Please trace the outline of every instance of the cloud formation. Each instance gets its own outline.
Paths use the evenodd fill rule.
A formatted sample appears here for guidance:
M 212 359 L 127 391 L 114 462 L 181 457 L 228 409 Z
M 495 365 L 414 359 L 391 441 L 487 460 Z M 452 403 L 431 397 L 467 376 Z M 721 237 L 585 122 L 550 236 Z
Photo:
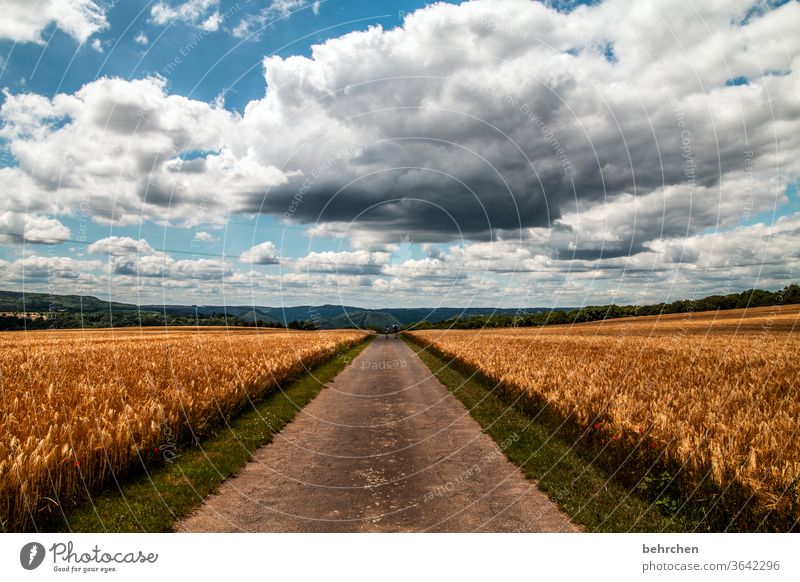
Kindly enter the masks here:
M 279 263 L 278 252 L 273 242 L 269 241 L 265 241 L 252 247 L 240 255 L 239 260 L 243 263 L 258 265 L 271 265 Z
M 7 181 L 40 205 L 58 201 L 59 212 L 72 212 L 83 206 L 98 223 L 135 224 L 143 219 L 168 220 L 194 225 L 223 222 L 220 210 L 241 206 L 288 178 L 287 174 L 270 165 L 263 165 L 245 144 L 237 145 L 229 140 L 242 122 L 236 115 L 208 104 L 165 93 L 165 81 L 155 78 L 129 81 L 101 77 L 72 95 L 59 94 L 51 99 L 35 94 L 7 94 L 0 113 L 3 122 L 0 137 L 9 140 L 11 152 L 19 163 L 18 167 L 2 169 Z
M 474 1 L 458 5 L 436 4 L 408 15 L 402 27 L 390 30 L 374 27 L 313 46 L 311 57 L 265 58 L 266 97 L 249 102 L 242 117 L 203 103 L 166 93 L 164 82 L 155 78 L 132 81 L 101 79 L 68 96 L 8 95 L 1 114 L 23 179 L 30 179 L 42 197 L 58 189 L 72 203 L 71 191 L 88 192 L 96 219 L 132 223 L 138 216 L 207 221 L 220 209 L 287 216 L 292 222 L 355 223 L 353 228 L 391 239 L 411 232 L 417 241 L 510 238 L 531 228 L 552 227 L 573 213 L 602 213 L 605 204 L 624 214 L 638 213 L 634 232 L 627 220 L 607 232 L 615 247 L 638 249 L 651 237 L 733 223 L 741 200 L 749 195 L 757 211 L 781 201 L 787 184 L 800 175 L 800 121 L 794 99 L 800 38 L 792 32 L 800 23 L 800 6 L 794 2 L 759 13 L 757 2 L 744 3 L 739 21 L 727 2 L 705 2 L 697 15 L 674 9 L 668 2 L 636 3 L 614 0 L 564 13 L 528 0 Z M 153 19 L 200 19 L 217 6 L 212 0 L 199 0 L 174 6 L 161 3 L 153 7 Z M 92 190 L 115 194 L 119 215 L 114 215 Z M 667 213 L 637 211 L 656 200 L 667 200 Z M 209 212 L 198 217 L 188 211 L 202 200 Z M 65 169 L 62 150 L 71 164 Z
M 90 0 L 38 0 L 34 2 L 27 0 L 6 0 L 2 6 L 2 18 L 0 18 L 0 38 L 18 42 L 30 42 L 38 44 L 45 44 L 43 33 L 51 24 L 56 26 L 82 44 L 92 35 L 108 27 L 103 3 Z
M 110 236 L 90 244 L 87 249 L 90 255 L 106 255 L 107 261 L 105 266 L 108 276 L 113 278 L 115 283 L 124 286 L 134 280 L 139 284 L 151 286 L 151 282 L 142 283 L 142 280 L 157 278 L 170 284 L 176 284 L 188 281 L 219 281 L 234 273 L 232 264 L 223 259 L 189 259 L 177 260 L 165 252 L 156 250 L 144 239 L 137 240 L 129 237 Z
M 75 289 L 82 284 L 90 284 L 97 283 L 98 279 L 92 272 L 101 268 L 103 264 L 99 261 L 75 259 L 70 257 L 49 257 L 37 255 L 31 255 L 3 265 L 2 281 L 16 285 L 23 284 L 35 286 L 49 284 L 60 291 Z
M 389 254 L 385 252 L 369 252 L 361 250 L 334 252 L 330 251 L 309 253 L 295 262 L 295 271 L 306 273 L 336 273 L 346 275 L 376 275 L 382 273 L 389 260 Z
M 270 160 L 289 150 L 292 157 L 282 166 L 300 173 L 252 204 L 251 210 L 281 212 L 302 188 L 304 201 L 291 216 L 297 221 L 350 222 L 375 233 L 413 233 L 416 241 L 463 237 L 487 240 L 533 227 L 548 227 L 569 214 L 601 209 L 607 203 L 631 215 L 641 198 L 669 198 L 668 216 L 649 214 L 612 232 L 618 247 L 641 248 L 642 239 L 736 221 L 736 205 L 748 194 L 760 210 L 780 200 L 787 182 L 798 177 L 799 121 L 792 97 L 800 42 L 790 29 L 800 23 L 800 6 L 794 2 L 738 22 L 725 2 L 703 3 L 699 15 L 676 9 L 668 2 L 637 4 L 615 0 L 563 14 L 536 2 L 513 1 L 434 5 L 409 15 L 402 28 L 385 31 L 377 26 L 314 46 L 311 57 L 267 58 L 264 63 L 269 90 L 265 98 L 248 106 L 243 122 L 264 137 L 256 151 Z M 341 162 L 341 152 L 358 143 L 367 143 L 358 155 Z M 727 82 L 741 77 L 748 83 L 733 85 Z
M 203 231 L 199 231 L 195 233 L 193 240 L 201 242 L 216 242 L 217 238 L 212 235 L 211 233 Z
M 7 244 L 27 243 L 32 244 L 53 244 L 64 241 L 70 237 L 70 230 L 59 221 L 55 219 L 36 215 L 10 211 L 0 212 L 0 242 Z
M 268 5 L 254 13 L 248 15 L 242 18 L 237 26 L 231 30 L 231 34 L 236 38 L 252 40 L 258 40 L 263 29 L 278 20 L 290 17 L 293 13 L 310 8 L 315 15 L 319 13 L 320 2 L 308 0 L 272 0 Z
M 150 11 L 150 18 L 153 23 L 159 25 L 168 25 L 176 22 L 196 26 L 208 32 L 213 32 L 218 29 L 221 21 L 221 16 L 218 9 L 220 0 L 187 0 L 171 3 L 160 1 L 153 5 Z
M 774 283 L 795 259 L 777 257 L 788 249 L 795 216 L 765 227 L 756 217 L 787 202 L 787 188 L 800 180 L 800 109 L 797 104 L 800 58 L 800 4 L 792 1 L 773 8 L 762 2 L 713 0 L 677 10 L 672 0 L 613 0 L 563 11 L 529 0 L 475 0 L 456 5 L 437 3 L 407 15 L 402 26 L 388 30 L 375 26 L 314 45 L 309 56 L 264 58 L 265 96 L 250 101 L 241 113 L 170 93 L 165 79 L 98 79 L 67 95 L 7 94 L 0 112 L 1 134 L 19 165 L 0 169 L 0 233 L 45 244 L 70 236 L 60 217 L 85 212 L 100 224 L 131 225 L 147 221 L 191 227 L 222 226 L 232 214 L 269 214 L 288 224 L 309 226 L 312 237 L 347 239 L 350 249 L 281 260 L 287 272 L 259 276 L 220 261 L 180 261 L 134 240 L 105 240 L 92 251 L 109 256 L 110 276 L 204 280 L 294 288 L 340 283 L 357 295 L 359 289 L 386 290 L 400 296 L 451 293 L 461 298 L 493 288 L 521 298 L 535 289 L 558 289 L 570 304 L 590 290 L 599 273 L 640 284 L 649 276 L 689 289 L 700 280 L 726 285 L 715 273 L 727 265 Z M 218 0 L 155 3 L 150 14 L 152 22 L 211 27 Z M 281 0 L 242 20 L 240 35 L 249 35 L 272 19 L 312 5 L 306 1 Z M 277 265 L 281 251 L 265 241 L 240 254 L 240 264 Z M 392 261 L 392 247 L 406 238 L 423 245 L 424 256 Z M 764 252 L 743 252 L 734 246 L 748 240 Z M 746 270 L 763 259 L 761 271 Z

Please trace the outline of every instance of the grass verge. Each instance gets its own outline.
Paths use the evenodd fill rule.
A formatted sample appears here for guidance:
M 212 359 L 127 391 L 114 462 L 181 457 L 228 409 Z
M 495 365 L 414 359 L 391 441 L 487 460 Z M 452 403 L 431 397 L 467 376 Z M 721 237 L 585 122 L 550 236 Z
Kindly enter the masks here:
M 669 515 L 666 510 L 678 501 L 664 492 L 657 476 L 642 478 L 636 487 L 621 482 L 608 467 L 600 452 L 581 442 L 580 435 L 560 419 L 544 411 L 533 411 L 520 401 L 513 402 L 500 388 L 487 382 L 472 371 L 451 363 L 433 350 L 417 344 L 406 334 L 404 339 L 447 389 L 464 404 L 486 433 L 498 443 L 504 443 L 504 452 L 511 461 L 518 465 L 527 477 L 538 481 L 538 486 L 576 522 L 592 532 L 681 532 L 697 530 L 701 522 L 682 516 Z
M 171 531 L 174 523 L 202 502 L 205 496 L 217 489 L 222 482 L 234 474 L 246 464 L 256 449 L 271 442 L 273 438 L 302 408 L 320 393 L 324 384 L 332 379 L 369 344 L 372 337 L 342 353 L 314 369 L 301 375 L 278 390 L 273 390 L 247 410 L 193 446 L 181 446 L 170 452 L 170 461 L 156 467 L 149 467 L 143 475 L 108 489 L 40 525 L 39 529 L 43 531 L 105 532 L 158 532 Z

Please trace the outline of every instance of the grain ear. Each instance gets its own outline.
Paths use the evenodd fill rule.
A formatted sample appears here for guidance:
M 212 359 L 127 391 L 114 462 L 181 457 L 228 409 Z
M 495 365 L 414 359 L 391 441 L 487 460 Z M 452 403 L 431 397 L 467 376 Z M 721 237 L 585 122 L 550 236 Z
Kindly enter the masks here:
M 0 522 L 6 532 L 31 529 L 38 516 L 58 510 L 58 504 L 67 505 L 99 490 L 117 476 L 124 476 L 143 464 L 164 462 L 177 444 L 187 442 L 190 434 L 205 435 L 225 418 L 230 418 L 250 402 L 302 371 L 315 366 L 364 339 L 366 333 L 348 330 L 287 333 L 261 329 L 183 328 L 140 328 L 133 329 L 48 331 L 28 333 L 22 343 L 18 332 L 0 332 L 0 373 L 3 394 L 1 415 L 4 429 L 0 437 Z
M 719 499 L 724 493 L 730 501 L 730 508 L 720 508 L 721 501 L 708 501 L 709 509 L 728 512 L 746 530 L 766 520 L 791 525 L 800 515 L 800 433 L 797 429 L 800 407 L 797 379 L 800 372 L 800 334 L 794 331 L 800 310 L 794 305 L 600 321 L 590 324 L 477 330 L 437 330 L 408 332 L 415 341 L 431 348 L 507 390 L 514 398 L 525 396 L 539 408 L 556 412 L 561 418 L 576 425 L 585 440 L 623 464 L 637 459 L 645 473 L 650 466 L 666 487 L 678 487 L 686 499 Z

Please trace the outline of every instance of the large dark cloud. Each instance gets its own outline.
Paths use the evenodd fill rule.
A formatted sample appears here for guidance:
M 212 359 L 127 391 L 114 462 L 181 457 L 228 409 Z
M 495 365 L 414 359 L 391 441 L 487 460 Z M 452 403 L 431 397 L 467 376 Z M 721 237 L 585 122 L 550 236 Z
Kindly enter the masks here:
M 456 5 L 436 4 L 408 15 L 402 27 L 354 32 L 313 47 L 310 57 L 265 58 L 266 97 L 249 102 L 242 116 L 167 93 L 163 80 L 100 79 L 68 97 L 10 96 L 2 107 L 3 133 L 20 165 L 15 171 L 43 193 L 57 191 L 65 207 L 89 199 L 99 220 L 128 222 L 168 217 L 189 223 L 218 222 L 231 211 L 275 214 L 299 224 L 356 222 L 355 229 L 380 237 L 410 235 L 415 241 L 486 240 L 571 221 L 570 216 L 608 204 L 626 216 L 618 201 L 634 206 L 660 192 L 678 190 L 660 216 L 649 210 L 636 219 L 636 230 L 609 217 L 619 230 L 604 237 L 617 249 L 641 249 L 651 239 L 735 222 L 746 173 L 755 211 L 771 207 L 784 187 L 800 175 L 800 116 L 796 104 L 799 4 L 752 11 L 756 1 L 738 3 L 748 18 L 735 18 L 737 6 L 716 0 L 682 11 L 666 0 L 643 3 L 613 0 L 563 13 L 529 0 L 477 0 Z M 114 216 L 103 210 L 114 197 Z
M 242 114 L 168 93 L 164 79 L 97 79 L 70 96 L 6 95 L 0 132 L 19 166 L 1 169 L 0 219 L 8 234 L 42 242 L 59 240 L 67 229 L 57 219 L 80 208 L 99 222 L 128 223 L 169 220 L 187 226 L 224 223 L 232 213 L 269 214 L 303 227 L 314 225 L 313 236 L 346 236 L 350 250 L 285 261 L 271 242 L 260 242 L 238 259 L 270 273 L 261 283 L 315 288 L 331 284 L 437 297 L 454 280 L 465 293 L 498 291 L 502 279 L 516 274 L 526 284 L 508 291 L 522 297 L 540 282 L 550 292 L 561 288 L 573 305 L 597 278 L 626 276 L 637 285 L 647 272 L 665 273 L 689 263 L 678 284 L 690 290 L 709 263 L 716 274 L 737 255 L 755 264 L 759 258 L 727 243 L 746 246 L 751 235 L 778 268 L 765 270 L 773 283 L 790 238 L 786 222 L 775 233 L 754 223 L 759 214 L 785 202 L 786 187 L 800 178 L 800 109 L 797 104 L 800 4 L 794 1 L 773 9 L 757 1 L 710 0 L 677 10 L 673 0 L 609 0 L 563 13 L 529 0 L 479 0 L 458 4 L 435 4 L 407 16 L 403 26 L 388 31 L 376 26 L 316 45 L 309 56 L 265 58 L 266 95 L 249 103 Z M 109 274 L 151 284 L 169 275 L 177 285 L 231 279 L 235 285 L 253 285 L 253 275 L 208 262 L 182 262 L 151 252 L 141 257 L 110 257 Z M 462 251 L 444 243 L 425 259 L 388 260 L 384 254 L 400 241 L 446 243 L 463 241 Z M 190 21 L 201 26 L 208 14 Z
M 249 106 L 242 123 L 259 132 L 252 137 L 263 160 L 297 173 L 289 181 L 249 200 L 242 208 L 283 215 L 301 223 L 357 221 L 353 228 L 374 231 L 375 235 L 412 233 L 416 240 L 490 239 L 532 227 L 547 227 L 573 213 L 604 204 L 645 199 L 651 207 L 654 193 L 672 191 L 658 216 L 649 207 L 630 228 L 623 223 L 605 247 L 611 255 L 641 250 L 653 238 L 691 234 L 737 216 L 731 207 L 741 202 L 742 175 L 748 175 L 755 206 L 763 208 L 775 203 L 774 175 L 782 161 L 786 180 L 798 174 L 797 162 L 775 151 L 795 151 L 800 143 L 783 126 L 800 128 L 798 112 L 790 103 L 798 41 L 785 35 L 782 53 L 772 47 L 774 36 L 787 31 L 788 22 L 800 23 L 800 8 L 795 4 L 758 14 L 743 23 L 731 19 L 725 2 L 703 7 L 695 20 L 677 14 L 667 3 L 655 3 L 645 10 L 617 0 L 563 14 L 528 1 L 475 2 L 455 6 L 437 5 L 411 15 L 401 30 L 357 32 L 315 47 L 311 58 L 267 58 L 265 66 L 269 90 L 266 98 Z M 749 77 L 749 84 L 730 85 L 728 79 Z M 591 256 L 593 247 L 579 251 Z

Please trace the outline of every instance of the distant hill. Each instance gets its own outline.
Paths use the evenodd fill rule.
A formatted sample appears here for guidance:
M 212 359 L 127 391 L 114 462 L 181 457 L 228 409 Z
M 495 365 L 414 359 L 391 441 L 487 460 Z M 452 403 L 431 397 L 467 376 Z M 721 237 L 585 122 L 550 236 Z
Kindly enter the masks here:
M 36 323 L 16 317 L 0 316 L 0 329 L 13 329 L 43 327 L 92 327 L 146 325 L 246 325 L 286 326 L 296 322 L 305 322 L 302 327 L 319 329 L 358 328 L 381 330 L 388 325 L 406 326 L 422 320 L 432 323 L 481 316 L 509 316 L 518 315 L 517 309 L 440 307 L 434 308 L 392 308 L 370 309 L 359 307 L 327 304 L 316 306 L 271 307 L 267 306 L 179 305 L 140 305 L 102 300 L 92 296 L 76 295 L 57 295 L 8 291 L 0 291 L 0 313 L 48 313 L 48 325 L 41 321 Z M 548 308 L 525 309 L 526 314 L 552 311 Z
M 390 308 L 372 309 L 350 306 L 326 304 L 318 306 L 273 307 L 257 306 L 142 306 L 145 310 L 162 310 L 167 313 L 176 314 L 188 314 L 196 312 L 201 315 L 213 313 L 228 313 L 248 322 L 256 321 L 288 324 L 293 321 L 310 321 L 317 329 L 333 329 L 355 327 L 380 330 L 395 323 L 402 326 L 425 320 L 432 323 L 465 317 L 503 315 L 512 316 L 518 313 L 517 309 L 487 307 L 483 308 L 463 308 L 447 307 L 425 308 Z M 525 309 L 526 314 L 551 311 L 550 307 Z
M 295 306 L 291 307 L 202 305 L 140 305 L 102 300 L 92 296 L 74 295 L 57 295 L 0 291 L 0 330 L 46 328 L 153 326 L 166 325 L 209 325 L 287 327 L 302 329 L 358 328 L 380 330 L 395 324 L 403 328 L 423 329 L 432 327 L 443 328 L 521 327 L 565 323 L 576 323 L 624 317 L 800 303 L 800 285 L 791 284 L 778 291 L 755 289 L 724 295 L 716 295 L 694 300 L 679 300 L 669 304 L 635 305 L 609 305 L 554 309 L 538 307 L 524 309 L 439 307 L 433 308 L 389 308 L 371 309 L 341 305 Z M 25 313 L 46 315 L 24 317 Z
M 137 311 L 137 306 L 130 304 L 105 301 L 92 296 L 74 295 L 54 295 L 42 293 L 25 293 L 9 291 L 0 291 L 0 312 L 16 312 L 20 311 L 37 312 L 62 311 L 107 311 L 111 310 L 120 311 Z
M 530 327 L 548 325 L 581 323 L 618 318 L 723 310 L 781 305 L 800 304 L 800 285 L 792 283 L 781 289 L 774 291 L 755 289 L 724 295 L 713 295 L 694 300 L 678 300 L 668 304 L 664 303 L 645 305 L 620 305 L 612 304 L 596 306 L 588 306 L 577 309 L 549 310 L 537 313 L 516 313 L 513 317 L 502 313 L 461 317 L 435 322 L 430 320 L 419 322 L 413 329 L 428 329 L 432 328 L 451 329 L 472 329 L 492 327 Z

